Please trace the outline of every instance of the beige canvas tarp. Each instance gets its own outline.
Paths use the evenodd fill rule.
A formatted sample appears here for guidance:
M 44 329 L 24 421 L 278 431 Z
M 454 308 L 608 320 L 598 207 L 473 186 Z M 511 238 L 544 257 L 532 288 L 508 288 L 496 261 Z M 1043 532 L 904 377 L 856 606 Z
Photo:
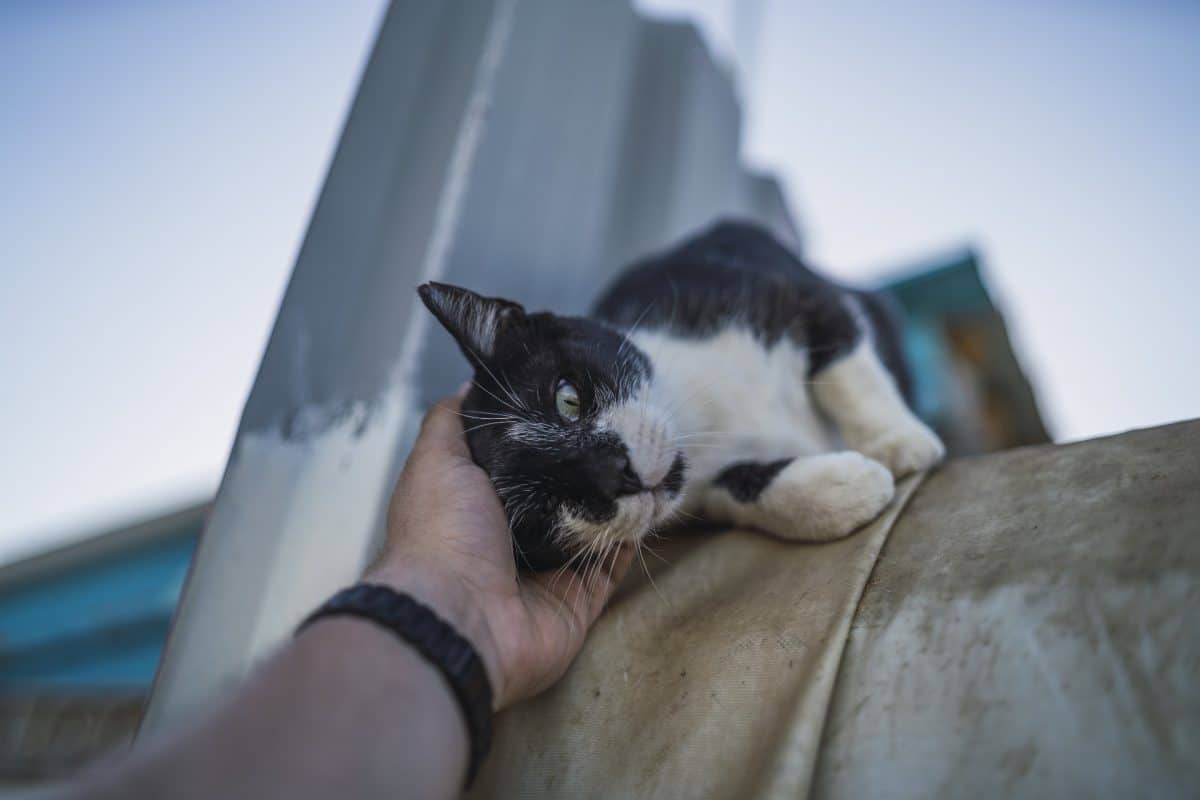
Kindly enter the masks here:
M 672 537 L 647 563 L 654 583 L 635 573 L 614 600 L 565 679 L 545 695 L 500 717 L 494 750 L 472 797 L 1062 797 L 1197 796 L 1200 792 L 1200 422 L 1183 424 L 1074 445 L 1034 448 L 952 462 L 922 480 L 907 480 L 887 514 L 849 539 L 826 545 L 794 545 L 742 531 Z

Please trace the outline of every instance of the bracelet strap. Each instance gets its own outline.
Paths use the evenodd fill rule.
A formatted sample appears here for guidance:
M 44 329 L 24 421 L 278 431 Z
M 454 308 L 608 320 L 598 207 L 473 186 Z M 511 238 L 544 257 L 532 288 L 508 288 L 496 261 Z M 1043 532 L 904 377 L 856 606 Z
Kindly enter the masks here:
M 484 664 L 471 643 L 430 609 L 410 596 L 382 585 L 359 584 L 338 592 L 303 621 L 297 630 L 297 634 L 319 619 L 334 616 L 353 616 L 369 620 L 389 630 L 417 650 L 424 659 L 439 670 L 453 691 L 466 721 L 470 742 L 470 752 L 465 787 L 469 787 L 490 747 L 493 692 Z

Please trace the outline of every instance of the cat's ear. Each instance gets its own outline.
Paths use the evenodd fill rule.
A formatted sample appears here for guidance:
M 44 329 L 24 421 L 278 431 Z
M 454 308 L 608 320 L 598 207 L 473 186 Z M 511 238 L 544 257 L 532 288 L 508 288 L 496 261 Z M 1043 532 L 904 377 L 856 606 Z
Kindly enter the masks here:
M 486 361 L 494 356 L 497 341 L 504 330 L 525 319 L 524 307 L 505 299 L 485 297 L 466 289 L 451 285 L 432 282 L 418 286 L 418 293 L 426 306 L 453 337 L 471 362 Z

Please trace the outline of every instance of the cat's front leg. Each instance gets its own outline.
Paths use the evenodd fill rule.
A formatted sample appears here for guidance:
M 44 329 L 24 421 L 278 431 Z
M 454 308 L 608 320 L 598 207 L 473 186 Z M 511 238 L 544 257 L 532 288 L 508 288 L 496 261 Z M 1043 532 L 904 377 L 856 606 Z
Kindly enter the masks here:
M 896 478 L 934 466 L 945 456 L 945 449 L 939 437 L 908 408 L 889 374 L 868 342 L 862 341 L 847 355 L 835 361 L 813 377 L 813 391 L 818 403 L 835 421 L 846 443 L 850 448 L 884 464 Z
M 856 452 L 847 451 L 766 462 L 740 462 L 727 467 L 701 489 L 700 505 L 705 516 L 711 519 L 746 526 L 790 540 L 820 542 L 844 537 L 878 516 L 895 494 L 892 474 L 885 466 Z

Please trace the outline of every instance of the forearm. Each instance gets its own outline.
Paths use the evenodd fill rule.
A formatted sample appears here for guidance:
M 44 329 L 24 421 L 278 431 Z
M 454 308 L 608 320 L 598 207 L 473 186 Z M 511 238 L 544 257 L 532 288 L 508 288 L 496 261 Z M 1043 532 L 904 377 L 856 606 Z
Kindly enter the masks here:
M 441 674 L 390 632 L 363 620 L 337 618 L 316 622 L 259 671 L 223 709 L 189 732 L 147 752 L 139 753 L 88 787 L 89 796 L 252 797 L 284 796 L 295 799 L 337 797 L 453 797 L 460 791 L 469 751 L 466 730 L 457 702 Z
M 468 761 L 469 744 L 465 714 L 445 677 L 391 631 L 362 619 L 332 617 L 315 622 L 238 687 L 209 716 L 172 736 L 140 743 L 127 758 L 87 775 L 66 797 L 289 798 L 454 797 L 461 791 Z M 386 585 L 423 603 L 474 647 L 490 683 L 493 710 L 504 708 L 551 685 L 565 671 L 634 552 L 623 546 L 603 570 L 598 565 L 588 580 L 562 579 L 560 575 L 518 576 L 507 518 L 487 474 L 473 462 L 463 437 L 458 398 L 436 405 L 425 420 L 389 507 L 387 547 L 365 580 Z M 476 672 L 466 677 L 467 708 L 477 723 L 476 746 L 485 748 L 485 691 Z

